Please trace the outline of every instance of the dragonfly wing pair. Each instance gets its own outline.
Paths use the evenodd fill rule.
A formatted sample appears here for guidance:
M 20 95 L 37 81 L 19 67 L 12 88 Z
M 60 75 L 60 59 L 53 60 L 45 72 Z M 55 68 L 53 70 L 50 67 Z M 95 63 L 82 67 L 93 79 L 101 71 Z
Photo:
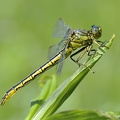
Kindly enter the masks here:
M 62 40 L 56 45 L 50 47 L 49 52 L 49 58 L 51 58 L 57 54 L 58 54 L 59 51 L 61 55 L 60 61 L 59 59 L 58 63 L 56 67 L 57 69 L 57 74 L 60 75 L 62 70 L 63 64 L 64 63 L 66 50 L 69 43 L 69 38 L 71 35 L 73 31 L 71 28 L 64 23 L 63 19 L 60 18 L 56 24 L 54 29 L 53 36 L 55 38 L 62 38 Z

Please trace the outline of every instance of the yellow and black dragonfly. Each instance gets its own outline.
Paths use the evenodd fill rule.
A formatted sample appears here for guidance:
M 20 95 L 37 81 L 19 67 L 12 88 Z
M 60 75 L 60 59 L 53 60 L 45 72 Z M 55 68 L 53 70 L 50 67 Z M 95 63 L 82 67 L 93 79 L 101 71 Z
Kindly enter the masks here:
M 98 39 L 100 38 L 102 34 L 102 30 L 100 26 L 97 26 L 93 25 L 90 30 L 81 29 L 75 30 L 71 29 L 70 27 L 66 25 L 62 19 L 59 19 L 55 27 L 54 32 L 54 37 L 57 38 L 62 38 L 62 39 L 56 46 L 52 46 L 50 49 L 50 59 L 43 65 L 37 69 L 32 73 L 26 77 L 21 81 L 9 89 L 4 95 L 1 102 L 1 105 L 4 105 L 7 100 L 16 93 L 19 89 L 23 87 L 28 83 L 29 83 L 36 78 L 36 77 L 44 72 L 50 68 L 57 64 L 57 73 L 60 74 L 62 69 L 64 60 L 65 60 L 69 55 L 71 59 L 80 66 L 81 65 L 79 62 L 79 61 L 86 52 L 89 56 L 91 51 L 96 51 L 91 47 L 93 47 L 93 43 L 98 44 L 96 45 L 100 46 Z M 82 53 L 76 60 L 72 57 L 79 53 L 82 51 Z M 78 49 L 78 51 L 76 51 L 74 50 Z M 75 51 L 74 53 L 71 52 Z M 54 57 L 51 57 L 52 56 Z

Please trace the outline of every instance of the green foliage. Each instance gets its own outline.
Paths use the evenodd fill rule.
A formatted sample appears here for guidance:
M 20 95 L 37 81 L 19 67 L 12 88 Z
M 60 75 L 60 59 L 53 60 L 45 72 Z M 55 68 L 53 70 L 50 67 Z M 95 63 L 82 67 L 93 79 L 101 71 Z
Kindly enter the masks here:
M 32 118 L 35 114 L 45 101 L 53 92 L 56 88 L 57 86 L 56 82 L 57 84 L 57 82 L 55 78 L 55 76 L 47 76 L 43 78 L 40 82 L 40 87 L 42 87 L 42 89 L 38 97 L 33 100 L 32 100 L 30 109 L 29 113 L 26 118 L 26 120 L 31 120 Z
M 47 118 L 46 120 L 116 120 L 116 118 L 111 115 L 109 115 L 100 111 L 94 110 L 95 111 L 91 110 L 70 110 L 72 111 L 67 111 L 59 113 Z

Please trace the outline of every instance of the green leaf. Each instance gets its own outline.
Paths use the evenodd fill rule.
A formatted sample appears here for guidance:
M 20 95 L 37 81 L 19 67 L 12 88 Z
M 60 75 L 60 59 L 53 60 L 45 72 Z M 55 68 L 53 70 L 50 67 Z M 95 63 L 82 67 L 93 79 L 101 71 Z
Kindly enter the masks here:
M 81 69 L 81 67 L 70 77 L 61 84 L 53 93 L 46 101 L 41 107 L 37 114 L 34 116 L 33 120 L 41 120 L 46 118 L 54 113 L 63 103 L 72 93 L 77 86 L 83 79 L 87 74 L 89 71 L 88 67 L 91 68 L 93 67 L 95 63 L 99 60 L 106 51 L 112 44 L 113 40 L 115 36 L 114 34 L 111 39 L 105 42 L 104 41 L 103 47 L 101 47 L 97 50 L 97 54 L 95 54 L 92 58 L 90 57 L 87 61 L 86 66 L 89 66 L 87 67 L 83 66 Z
M 111 112 L 113 111 L 109 112 L 107 112 L 105 113 L 116 118 L 116 120 L 120 120 L 120 111 Z
M 56 88 L 57 86 L 57 81 L 55 77 L 56 76 L 45 76 L 45 77 L 41 79 L 39 84 L 42 89 L 40 92 L 39 96 L 32 101 L 31 104 L 30 110 L 28 115 L 27 116 L 25 120 L 31 120 L 32 118 L 41 106 L 45 101 L 53 92 Z
M 70 111 L 60 112 L 60 113 L 53 115 L 45 119 L 46 120 L 115 120 L 117 119 L 112 116 L 104 113 L 100 111 L 90 110 L 72 110 Z

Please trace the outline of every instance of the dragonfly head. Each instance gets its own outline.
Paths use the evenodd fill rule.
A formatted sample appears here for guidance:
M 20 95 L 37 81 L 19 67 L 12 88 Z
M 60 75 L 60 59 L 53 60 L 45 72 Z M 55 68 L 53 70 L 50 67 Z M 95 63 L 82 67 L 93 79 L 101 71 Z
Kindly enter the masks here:
M 92 33 L 94 38 L 97 39 L 101 37 L 102 33 L 102 28 L 99 26 L 92 25 L 91 28 L 91 33 Z

